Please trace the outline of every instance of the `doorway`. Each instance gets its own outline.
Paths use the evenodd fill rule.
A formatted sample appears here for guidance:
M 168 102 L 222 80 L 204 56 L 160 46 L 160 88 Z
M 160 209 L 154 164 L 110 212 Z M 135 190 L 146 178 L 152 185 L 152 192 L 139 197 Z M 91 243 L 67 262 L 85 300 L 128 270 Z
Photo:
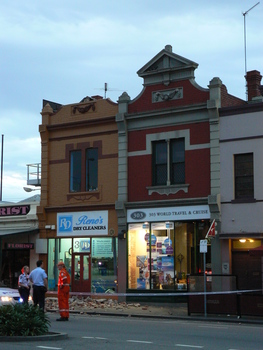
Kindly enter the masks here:
M 90 285 L 91 287 L 91 277 L 90 279 L 91 273 L 90 254 L 73 254 L 72 257 L 72 289 L 73 292 L 90 292 L 91 290 Z

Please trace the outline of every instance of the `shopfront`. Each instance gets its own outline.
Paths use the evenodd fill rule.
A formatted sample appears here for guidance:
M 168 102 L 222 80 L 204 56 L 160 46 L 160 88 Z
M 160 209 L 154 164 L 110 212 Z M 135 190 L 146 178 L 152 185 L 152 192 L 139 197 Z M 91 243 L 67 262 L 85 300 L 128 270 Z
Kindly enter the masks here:
M 204 269 L 208 272 L 211 268 L 211 248 L 208 244 L 208 251 L 205 268 L 203 265 L 203 257 L 200 253 L 200 240 L 204 239 L 210 225 L 210 213 L 208 205 L 202 205 L 198 206 L 168 207 L 159 208 L 131 209 L 127 210 L 128 234 L 128 289 L 133 290 L 165 290 L 184 291 L 187 289 L 186 280 L 186 275 L 190 273 L 201 273 Z
M 39 195 L 27 199 L 20 203 L 13 203 L 1 202 L 0 205 L 0 282 L 11 288 L 17 288 L 19 275 L 23 266 L 28 265 L 31 270 L 35 268 L 35 264 L 39 257 L 39 253 L 41 253 L 40 245 L 44 246 L 43 243 L 39 238 L 38 219 L 36 213 L 36 208 L 39 203 Z
M 90 212 L 83 212 L 61 213 L 57 213 L 57 237 L 48 240 L 48 276 L 49 290 L 57 290 L 58 273 L 56 265 L 61 259 L 65 264 L 67 269 L 71 276 L 71 292 L 99 293 L 104 293 L 109 290 L 117 293 L 117 238 L 108 236 L 108 211 L 92 211 Z

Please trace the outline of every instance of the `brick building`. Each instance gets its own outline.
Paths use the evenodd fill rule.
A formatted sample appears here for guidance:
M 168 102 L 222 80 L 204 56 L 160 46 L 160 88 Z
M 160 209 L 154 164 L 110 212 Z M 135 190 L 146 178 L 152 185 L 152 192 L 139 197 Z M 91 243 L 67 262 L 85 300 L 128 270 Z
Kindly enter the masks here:
M 62 259 L 71 275 L 71 291 L 103 292 L 109 288 L 114 290 L 116 286 L 117 272 L 117 217 L 115 208 L 118 186 L 117 177 L 118 173 L 118 135 L 115 117 L 118 108 L 116 103 L 98 96 L 84 98 L 80 103 L 62 105 L 44 100 L 42 112 L 42 123 L 39 128 L 42 146 L 41 202 L 38 211 L 40 237 L 48 241 L 46 254 L 41 257 L 47 261 L 49 290 L 55 290 L 57 282 L 57 273 L 56 264 Z
M 209 244 L 207 255 L 207 265 L 203 266 L 202 254 L 200 254 L 200 240 L 204 239 L 213 218 L 217 223 L 217 230 L 220 230 L 220 168 L 219 145 L 219 108 L 225 106 L 242 105 L 246 102 L 229 94 L 219 78 L 213 78 L 207 88 L 200 87 L 195 80 L 194 73 L 198 64 L 172 52 L 172 47 L 168 45 L 140 69 L 137 73 L 143 80 L 143 88 L 140 94 L 132 101 L 126 92 L 120 96 L 118 113 L 116 117 L 119 133 L 119 170 L 117 211 L 119 231 L 119 265 L 118 274 L 119 291 L 133 290 L 150 291 L 161 293 L 170 290 L 177 291 L 186 289 L 186 274 L 199 272 L 212 269 L 214 273 L 221 273 L 221 259 L 220 244 L 218 236 Z

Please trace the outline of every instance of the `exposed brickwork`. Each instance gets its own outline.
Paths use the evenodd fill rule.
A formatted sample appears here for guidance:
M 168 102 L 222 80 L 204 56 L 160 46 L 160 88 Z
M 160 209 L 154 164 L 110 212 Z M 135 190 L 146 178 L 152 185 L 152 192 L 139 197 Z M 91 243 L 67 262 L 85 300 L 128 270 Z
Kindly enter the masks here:
M 237 106 L 246 104 L 246 101 L 243 100 L 232 95 L 228 94 L 227 89 L 225 85 L 222 85 L 221 90 L 221 107 Z
M 255 70 L 252 71 L 248 72 L 247 73 L 246 79 L 247 81 L 247 85 L 248 101 L 250 101 L 255 97 L 261 96 L 262 95 L 261 88 L 262 88 L 260 84 L 261 82 L 262 76 L 259 71 Z

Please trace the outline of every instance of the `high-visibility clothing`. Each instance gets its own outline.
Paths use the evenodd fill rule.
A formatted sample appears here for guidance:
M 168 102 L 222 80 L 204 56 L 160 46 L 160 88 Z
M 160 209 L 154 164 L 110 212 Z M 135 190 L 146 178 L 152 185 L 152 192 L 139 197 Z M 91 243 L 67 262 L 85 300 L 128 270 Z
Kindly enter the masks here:
M 59 312 L 61 317 L 64 318 L 68 318 L 69 316 L 69 300 L 70 280 L 70 276 L 66 269 L 62 268 L 60 271 L 59 275 L 58 284 L 58 298 Z

